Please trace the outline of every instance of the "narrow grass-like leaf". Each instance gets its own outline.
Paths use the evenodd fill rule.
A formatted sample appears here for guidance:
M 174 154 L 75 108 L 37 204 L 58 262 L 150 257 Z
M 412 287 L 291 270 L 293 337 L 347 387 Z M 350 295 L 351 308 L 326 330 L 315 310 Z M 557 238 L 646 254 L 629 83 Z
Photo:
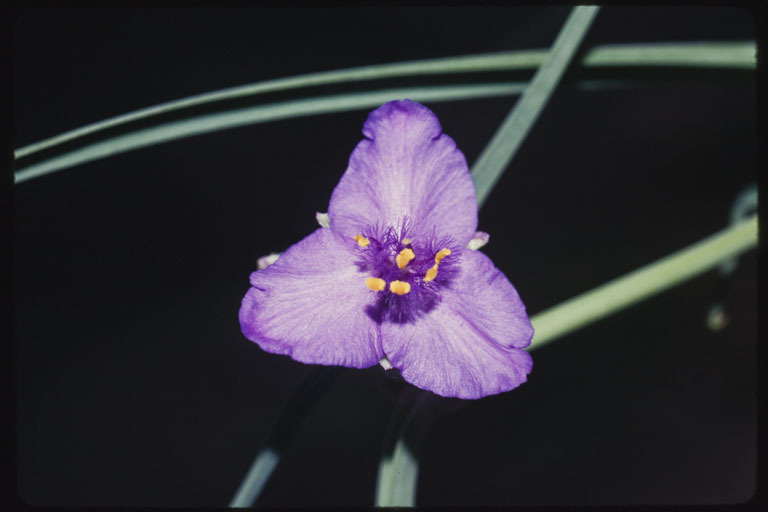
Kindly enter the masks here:
M 20 148 L 15 151 L 15 158 L 20 159 L 78 138 L 135 121 L 192 107 L 262 94 L 323 85 L 437 74 L 523 70 L 537 68 L 547 57 L 548 53 L 546 49 L 527 50 L 423 60 L 368 66 L 289 77 L 233 87 L 192 96 L 149 107 L 84 126 Z M 585 67 L 628 66 L 663 66 L 714 67 L 754 69 L 756 65 L 754 41 L 716 43 L 710 42 L 686 43 L 664 43 L 597 46 L 588 52 L 582 62 Z
M 251 507 L 263 489 L 279 462 L 280 456 L 276 451 L 269 447 L 265 447 L 256 457 L 252 465 L 228 507 L 240 508 L 245 507 Z
M 581 64 L 586 67 L 635 66 L 715 67 L 720 68 L 754 69 L 756 65 L 756 48 L 754 42 L 710 42 L 703 41 L 684 43 L 657 43 L 603 46 L 595 48 L 586 54 Z
M 757 210 L 758 204 L 758 193 L 756 184 L 753 184 L 742 191 L 734 201 L 729 217 L 729 221 L 731 225 L 737 224 L 744 219 Z M 725 277 L 732 273 L 736 268 L 738 264 L 738 256 L 736 255 L 722 262 L 720 266 L 720 274 Z
M 405 441 L 406 435 L 410 434 L 419 429 L 419 419 L 431 409 L 427 407 L 430 397 L 430 392 L 419 390 L 418 394 L 408 397 L 404 394 L 397 401 L 383 443 L 382 457 L 380 461 L 377 477 L 374 506 L 412 506 L 415 501 L 419 465 L 418 458 L 410 449 Z
M 717 266 L 722 262 L 757 246 L 757 215 L 753 216 L 710 236 L 690 246 L 546 310 L 530 318 L 536 331 L 529 350 L 538 348 L 558 338 L 670 288 Z
M 279 463 L 282 453 L 312 407 L 341 372 L 341 367 L 316 366 L 289 401 L 277 421 L 264 446 L 255 458 L 252 464 L 229 504 L 230 507 L 253 507 L 261 492 Z
M 478 205 L 481 206 L 526 137 L 561 78 L 592 22 L 599 8 L 594 6 L 580 6 L 573 9 L 555 41 L 546 60 L 537 71 L 529 86 L 522 95 L 482 152 L 473 166 L 472 173 L 476 189 Z
M 376 489 L 375 506 L 414 506 L 416 494 L 419 467 L 417 458 L 413 455 L 402 437 L 398 437 L 391 455 L 382 459 L 380 463 Z
M 463 56 L 367 66 L 326 72 L 321 72 L 255 83 L 204 93 L 142 109 L 79 128 L 16 150 L 15 155 L 17 159 L 71 140 L 100 131 L 134 121 L 191 107 L 267 93 L 324 85 L 413 76 L 452 73 L 468 73 L 536 68 L 541 60 L 546 56 L 546 50 L 526 50 L 522 51 Z
M 375 107 L 394 99 L 410 98 L 416 101 L 433 102 L 491 97 L 518 94 L 524 89 L 525 84 L 511 82 L 473 85 L 405 88 L 302 99 L 243 108 L 171 122 L 125 134 L 90 144 L 81 148 L 35 163 L 16 172 L 15 181 L 20 183 L 33 178 L 109 156 L 136 149 L 191 136 L 247 125 L 277 120 Z

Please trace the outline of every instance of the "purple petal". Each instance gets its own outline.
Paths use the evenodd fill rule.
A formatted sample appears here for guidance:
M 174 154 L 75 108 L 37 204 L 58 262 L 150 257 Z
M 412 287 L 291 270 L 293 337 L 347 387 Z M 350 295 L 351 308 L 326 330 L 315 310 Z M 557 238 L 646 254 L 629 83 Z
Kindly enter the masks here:
M 399 324 L 389 323 L 382 324 L 382 341 L 384 352 L 393 365 L 398 368 L 406 381 L 444 396 L 472 399 L 511 390 L 525 381 L 532 368 L 531 356 L 521 349 L 529 345 L 533 335 L 533 329 L 522 302 L 513 286 L 485 255 L 479 252 L 468 251 L 462 254 L 462 273 L 457 277 L 453 290 L 444 290 L 441 294 L 442 301 L 435 309 L 416 322 Z
M 374 293 L 365 286 L 366 276 L 357 270 L 349 244 L 345 244 L 330 229 L 320 228 L 282 254 L 279 259 L 265 270 L 253 272 L 250 277 L 252 287 L 244 297 L 239 314 L 241 329 L 245 336 L 268 352 L 290 355 L 293 359 L 306 363 L 364 368 L 376 365 L 384 355 L 380 343 L 380 329 L 365 313 L 365 307 L 374 300 Z
M 413 222 L 415 236 L 429 232 L 436 227 L 438 234 L 453 237 L 462 247 L 473 237 L 477 223 L 477 210 L 475 190 L 464 156 L 451 138 L 443 134 L 437 117 L 426 107 L 408 100 L 388 102 L 370 114 L 363 128 L 366 138 L 359 143 L 351 155 L 348 168 L 333 192 L 329 207 L 332 229 L 348 237 L 363 232 L 366 227 L 376 224 L 383 226 L 400 226 L 404 216 Z

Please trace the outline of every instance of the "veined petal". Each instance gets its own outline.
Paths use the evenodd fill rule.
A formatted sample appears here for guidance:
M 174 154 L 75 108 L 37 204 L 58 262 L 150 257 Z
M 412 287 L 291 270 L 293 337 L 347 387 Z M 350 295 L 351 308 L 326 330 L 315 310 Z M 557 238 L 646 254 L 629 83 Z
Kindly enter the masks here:
M 241 329 L 245 336 L 269 352 L 289 355 L 294 359 L 305 363 L 363 368 L 375 365 L 384 357 L 380 343 L 380 328 L 365 313 L 365 307 L 372 302 L 372 293 L 365 285 L 366 275 L 358 272 L 352 252 L 331 229 L 320 228 L 282 254 L 279 259 L 265 270 L 253 272 L 250 278 L 252 287 L 244 297 L 239 314 Z
M 477 223 L 477 209 L 475 189 L 464 156 L 450 137 L 442 133 L 438 119 L 428 108 L 408 100 L 390 102 L 371 112 L 362 130 L 367 138 L 361 141 L 350 156 L 349 166 L 332 194 L 328 212 L 331 219 L 331 228 L 346 236 L 353 236 L 371 225 L 400 226 L 404 217 L 410 218 L 414 228 L 414 236 L 436 229 L 440 235 L 453 237 L 462 247 L 473 237 Z
M 382 325 L 382 344 L 386 356 L 408 382 L 443 396 L 473 399 L 510 390 L 525 382 L 532 368 L 531 357 L 523 348 L 529 345 L 533 335 L 533 329 L 522 302 L 513 286 L 485 255 L 479 252 L 469 251 L 463 254 L 462 272 L 454 282 L 453 289 L 444 291 L 441 295 L 442 301 L 433 311 L 413 323 L 386 323 Z

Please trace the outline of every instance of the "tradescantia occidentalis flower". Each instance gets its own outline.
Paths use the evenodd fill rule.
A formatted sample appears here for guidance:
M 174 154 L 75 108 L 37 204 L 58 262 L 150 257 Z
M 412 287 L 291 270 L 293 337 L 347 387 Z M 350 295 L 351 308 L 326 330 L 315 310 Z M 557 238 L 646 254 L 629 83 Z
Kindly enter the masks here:
M 239 314 L 242 333 L 266 351 L 289 356 L 304 363 L 362 368 L 377 365 L 398 368 L 405 381 L 443 396 L 473 399 L 510 390 L 524 382 L 533 367 L 531 357 L 523 348 L 529 345 L 534 333 L 523 303 L 514 287 L 488 257 L 475 249 L 488 240 L 484 233 L 476 233 L 477 209 L 475 190 L 464 157 L 451 138 L 443 134 L 437 118 L 428 108 L 408 100 L 390 102 L 371 112 L 362 130 L 365 137 L 352 152 L 348 167 L 331 196 L 328 212 L 329 227 L 321 227 L 286 251 L 266 269 L 253 272 Z

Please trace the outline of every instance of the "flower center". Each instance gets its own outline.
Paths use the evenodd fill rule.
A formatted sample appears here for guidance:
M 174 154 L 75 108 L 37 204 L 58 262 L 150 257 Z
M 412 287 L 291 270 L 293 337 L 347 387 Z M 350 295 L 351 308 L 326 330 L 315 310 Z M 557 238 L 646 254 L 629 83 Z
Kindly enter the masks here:
M 415 237 L 406 236 L 410 230 L 406 221 L 399 229 L 370 227 L 354 236 L 354 249 L 358 255 L 357 265 L 360 271 L 367 276 L 363 280 L 365 285 L 371 292 L 372 303 L 365 311 L 377 322 L 390 321 L 398 323 L 410 322 L 434 308 L 440 301 L 440 290 L 449 285 L 458 272 L 459 248 L 453 240 L 432 235 Z

